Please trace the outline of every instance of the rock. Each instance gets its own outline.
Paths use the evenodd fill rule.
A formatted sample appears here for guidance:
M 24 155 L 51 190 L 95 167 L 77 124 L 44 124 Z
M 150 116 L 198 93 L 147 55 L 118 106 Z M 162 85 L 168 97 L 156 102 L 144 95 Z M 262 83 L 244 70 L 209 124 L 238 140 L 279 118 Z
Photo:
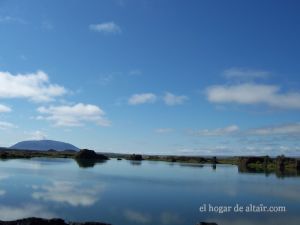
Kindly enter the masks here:
M 254 163 L 264 163 L 265 159 L 266 158 L 260 157 L 240 157 L 239 160 L 239 165 L 243 167 L 247 167 L 249 165 L 247 164 Z
M 284 171 L 285 167 L 285 158 L 282 154 L 282 156 L 278 156 L 276 159 L 276 166 L 279 171 Z
M 270 157 L 269 156 L 265 156 L 264 159 L 264 168 L 267 168 L 269 163 L 270 163 Z
M 134 160 L 139 161 L 143 160 L 143 159 L 142 155 L 138 154 L 134 154 L 130 155 L 128 159 L 130 160 Z
M 98 154 L 94 151 L 93 150 L 83 149 L 84 150 L 80 150 L 75 156 L 76 159 L 94 160 L 108 160 L 108 157 L 102 154 Z
M 212 164 L 217 164 L 218 162 L 217 161 L 217 157 L 213 157 L 212 160 Z
M 0 154 L 0 158 L 4 159 L 8 158 L 8 153 L 4 151 L 1 151 Z
M 198 224 L 196 225 L 219 225 L 216 223 L 209 223 L 205 222 L 201 222 Z
M 296 166 L 295 166 L 298 171 L 300 171 L 300 160 L 296 160 Z
M 117 158 L 117 160 L 122 160 L 122 158 Z

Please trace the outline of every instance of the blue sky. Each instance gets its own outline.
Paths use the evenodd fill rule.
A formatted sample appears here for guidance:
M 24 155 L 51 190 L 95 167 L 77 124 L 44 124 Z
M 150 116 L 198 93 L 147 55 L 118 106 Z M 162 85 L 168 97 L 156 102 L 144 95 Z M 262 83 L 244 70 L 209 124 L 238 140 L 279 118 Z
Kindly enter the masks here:
M 1 0 L 0 8 L 0 146 L 9 146 L 21 140 L 38 139 L 51 139 L 69 142 L 82 148 L 91 148 L 99 151 L 165 154 L 230 155 L 260 154 L 277 155 L 300 155 L 299 137 L 300 133 L 300 63 L 300 18 L 298 1 L 230 1 L 124 0 L 25 1 Z

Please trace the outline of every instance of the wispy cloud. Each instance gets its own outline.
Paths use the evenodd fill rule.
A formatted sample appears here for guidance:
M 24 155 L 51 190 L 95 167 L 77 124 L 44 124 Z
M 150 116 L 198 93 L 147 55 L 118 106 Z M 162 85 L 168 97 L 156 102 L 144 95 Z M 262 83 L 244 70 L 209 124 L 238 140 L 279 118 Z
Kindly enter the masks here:
M 10 129 L 17 128 L 17 126 L 11 123 L 3 121 L 0 121 L 0 128 L 1 130 L 5 130 Z
M 0 16 L 0 23 L 15 23 L 24 24 L 28 24 L 26 20 L 25 22 L 25 20 L 18 17 L 6 16 Z
M 223 128 L 219 128 L 211 130 L 207 129 L 199 130 L 189 130 L 189 134 L 196 136 L 222 136 L 235 134 L 239 131 L 239 127 L 236 125 L 231 125 Z
M 49 31 L 54 29 L 54 27 L 53 23 L 52 23 L 49 21 L 48 21 L 44 20 L 46 21 L 42 21 L 41 26 L 42 29 L 47 30 Z
M 65 88 L 56 84 L 50 83 L 48 76 L 45 72 L 41 71 L 37 71 L 36 73 L 22 74 L 18 74 L 14 75 L 8 72 L 0 72 L 0 98 L 23 98 L 31 100 L 37 102 L 45 102 L 54 100 L 55 97 L 61 96 L 67 93 Z
M 141 70 L 137 69 L 132 69 L 134 70 L 130 70 L 129 73 L 130 76 L 139 76 L 143 74 Z
M 271 74 L 270 72 L 262 70 L 255 70 L 239 68 L 233 67 L 235 68 L 231 68 L 224 71 L 224 76 L 229 79 L 249 80 L 251 79 L 262 78 L 266 78 L 270 76 Z
M 187 96 L 183 95 L 176 95 L 172 93 L 168 92 L 166 92 L 165 95 L 161 96 L 159 96 L 153 93 L 145 93 L 135 94 L 131 96 L 128 100 L 128 104 L 131 105 L 135 105 L 149 103 L 154 103 L 162 100 L 167 106 L 171 106 L 180 105 L 182 104 L 189 99 Z
M 148 103 L 153 103 L 157 100 L 157 96 L 155 94 L 151 93 L 142 93 L 140 94 L 135 94 L 131 96 L 128 100 L 128 104 L 131 105 L 136 105 Z
M 110 121 L 105 118 L 105 113 L 102 109 L 95 105 L 79 103 L 71 106 L 67 105 L 57 106 L 43 107 L 39 107 L 38 110 L 41 114 L 45 114 L 47 116 L 40 116 L 36 119 L 53 121 L 55 126 L 68 126 L 66 127 L 82 126 L 88 122 L 92 122 L 98 125 L 103 126 L 110 126 Z
M 245 84 L 229 85 L 219 85 L 208 87 L 206 90 L 207 99 L 211 102 L 216 103 L 233 103 L 250 105 L 257 104 L 264 104 L 272 107 L 284 109 L 300 109 L 300 92 L 282 92 L 280 87 L 275 85 L 267 85 L 252 83 L 243 83 Z
M 10 112 L 13 110 L 11 108 L 5 105 L 1 104 L 0 105 L 0 113 Z
M 255 135 L 265 136 L 270 135 L 300 135 L 300 123 L 296 122 L 298 123 L 283 124 L 275 126 L 272 126 L 260 128 L 252 129 L 247 132 L 248 134 Z
M 104 75 L 101 75 L 99 78 L 97 83 L 100 85 L 105 86 L 112 82 L 114 79 L 114 75 L 112 74 L 108 74 Z
M 112 22 L 107 22 L 96 24 L 91 24 L 89 25 L 89 29 L 93 31 L 102 33 L 107 34 L 120 34 L 122 31 L 120 27 L 115 23 L 111 21 Z
M 161 134 L 170 133 L 174 131 L 174 129 L 170 128 L 159 128 L 155 130 L 155 132 Z
M 180 105 L 184 103 L 184 102 L 188 100 L 188 97 L 184 95 L 179 95 L 177 96 L 169 92 L 166 92 L 163 98 L 164 101 L 166 105 L 171 106 Z

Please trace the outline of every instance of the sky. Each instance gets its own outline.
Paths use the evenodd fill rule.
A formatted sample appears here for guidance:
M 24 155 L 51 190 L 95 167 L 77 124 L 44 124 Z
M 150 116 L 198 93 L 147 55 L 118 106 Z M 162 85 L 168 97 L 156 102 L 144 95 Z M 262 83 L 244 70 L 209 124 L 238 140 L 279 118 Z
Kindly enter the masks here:
M 255 0 L 251 1 L 229 0 L 191 0 L 187 1 L 171 0 L 61 0 L 42 1 L 0 0 L 0 146 L 8 147 L 20 141 L 48 139 L 69 142 L 81 148 L 89 148 L 101 152 L 191 155 L 300 155 L 300 13 L 300 2 L 295 0 Z

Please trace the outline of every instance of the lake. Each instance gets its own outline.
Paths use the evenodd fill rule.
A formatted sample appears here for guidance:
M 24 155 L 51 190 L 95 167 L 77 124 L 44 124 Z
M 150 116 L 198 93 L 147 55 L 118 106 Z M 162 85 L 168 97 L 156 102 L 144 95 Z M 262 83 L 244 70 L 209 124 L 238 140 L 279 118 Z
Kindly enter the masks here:
M 58 217 L 70 221 L 100 221 L 110 223 L 114 225 L 130 225 L 145 224 L 166 225 L 171 224 L 194 225 L 201 221 L 210 222 L 216 222 L 220 225 L 274 225 L 278 224 L 300 225 L 300 177 L 279 177 L 273 174 L 239 173 L 237 166 L 225 165 L 217 165 L 215 169 L 210 165 L 188 164 L 144 161 L 138 162 L 112 159 L 104 163 L 82 165 L 71 159 L 54 159 L 36 158 L 30 160 L 20 159 L 0 161 L 0 220 L 10 220 L 32 216 L 48 218 Z M 284 206 L 285 211 L 277 212 L 235 212 L 236 203 L 245 210 L 251 204 L 255 206 L 263 205 L 274 210 L 282 210 Z M 222 208 L 223 213 L 209 210 L 216 206 L 228 206 L 233 208 L 230 212 L 226 212 L 227 208 Z

